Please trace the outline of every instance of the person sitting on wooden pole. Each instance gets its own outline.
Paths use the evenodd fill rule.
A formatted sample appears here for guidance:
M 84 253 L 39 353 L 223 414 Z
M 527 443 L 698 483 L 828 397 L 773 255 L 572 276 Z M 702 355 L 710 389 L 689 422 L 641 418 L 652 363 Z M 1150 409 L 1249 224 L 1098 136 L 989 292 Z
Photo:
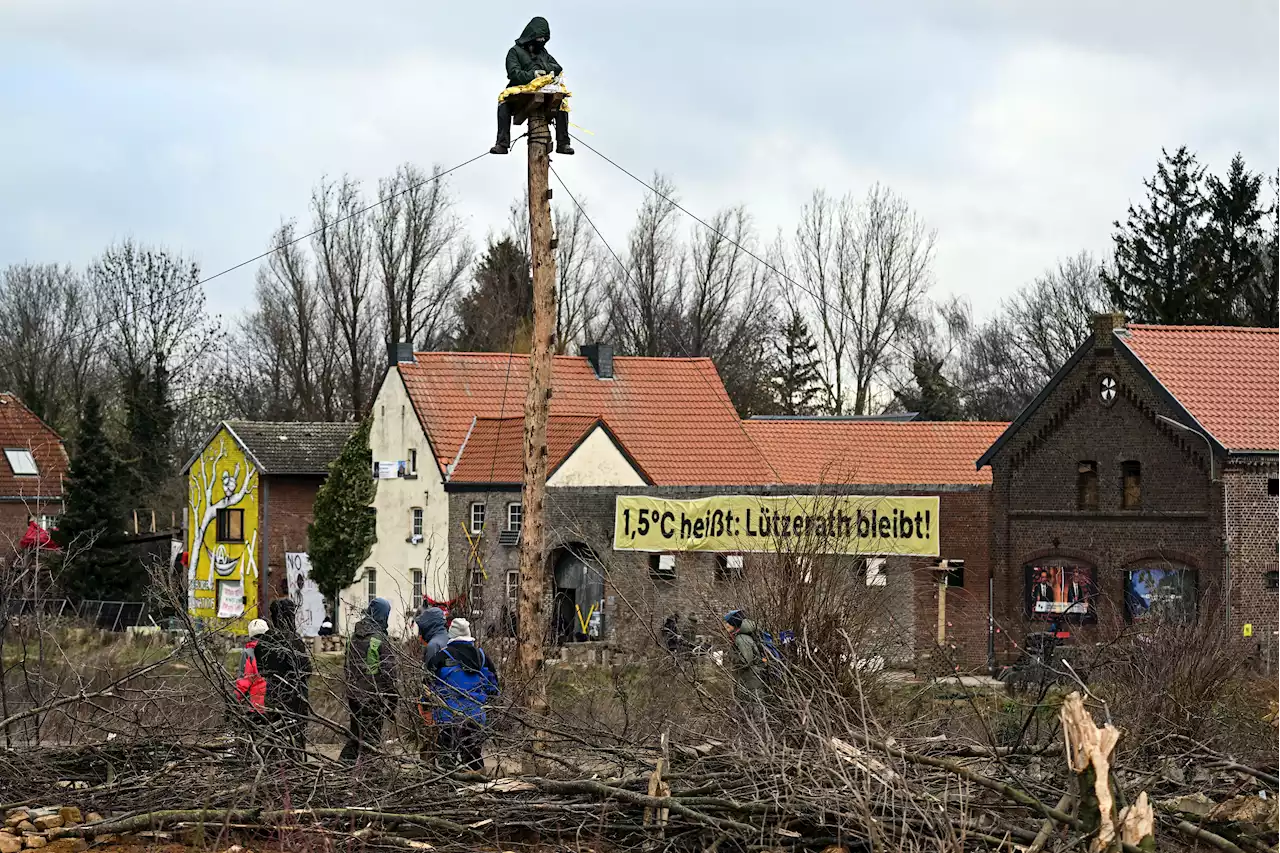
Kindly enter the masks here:
M 540 16 L 532 18 L 506 55 L 506 68 L 509 88 L 526 85 L 538 78 L 548 74 L 559 75 L 563 70 L 562 66 L 544 49 L 550 38 L 550 28 L 546 19 Z M 510 151 L 512 113 L 510 99 L 499 102 L 497 114 L 497 140 L 490 153 L 504 155 Z M 574 151 L 569 142 L 568 113 L 562 110 L 554 110 L 554 119 L 557 154 L 573 155 Z

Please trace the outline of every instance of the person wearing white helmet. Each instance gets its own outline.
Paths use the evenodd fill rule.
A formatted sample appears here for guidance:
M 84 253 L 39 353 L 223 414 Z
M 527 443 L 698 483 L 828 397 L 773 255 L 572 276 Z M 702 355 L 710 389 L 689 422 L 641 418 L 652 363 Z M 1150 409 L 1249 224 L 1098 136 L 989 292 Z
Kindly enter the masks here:
M 247 626 L 248 640 L 243 648 L 235 686 L 237 697 L 249 710 L 258 714 L 264 714 L 266 710 L 265 700 L 266 688 L 266 679 L 259 673 L 257 661 L 257 649 L 259 638 L 269 630 L 269 624 L 260 618 L 251 620 Z

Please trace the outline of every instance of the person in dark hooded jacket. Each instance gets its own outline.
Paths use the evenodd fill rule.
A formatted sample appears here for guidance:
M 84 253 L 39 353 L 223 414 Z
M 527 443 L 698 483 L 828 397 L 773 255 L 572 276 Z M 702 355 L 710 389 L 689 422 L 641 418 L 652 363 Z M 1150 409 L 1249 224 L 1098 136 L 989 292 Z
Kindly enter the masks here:
M 415 621 L 421 641 L 424 645 L 423 662 L 425 668 L 435 656 L 449 641 L 445 612 L 437 607 L 427 607 L 418 616 Z
M 423 650 L 424 695 L 419 699 L 418 708 L 423 725 L 419 750 L 421 756 L 427 759 L 433 752 L 437 741 L 434 718 L 431 712 L 429 667 L 435 656 L 447 645 L 449 638 L 446 622 L 446 611 L 433 605 L 424 608 L 415 620 Z
M 486 705 L 499 691 L 498 677 L 491 662 L 472 636 L 469 621 L 456 617 L 449 627 L 449 642 L 432 660 L 428 669 L 435 700 L 433 715 L 439 730 L 439 746 L 442 754 L 451 758 L 462 768 L 483 771 L 483 746 L 486 735 L 487 718 Z
M 351 735 L 341 753 L 341 761 L 358 760 L 362 745 L 380 744 L 383 727 L 394 711 L 397 696 L 395 659 L 388 629 L 391 606 L 387 600 L 379 597 L 369 603 L 368 614 L 356 624 L 347 645 L 344 666 Z
M 270 602 L 271 627 L 261 638 L 257 648 L 257 660 L 260 672 L 267 680 L 266 703 L 279 722 L 279 729 L 290 744 L 299 749 L 305 749 L 306 716 L 310 713 L 308 689 L 312 666 L 305 642 L 298 633 L 296 625 L 297 605 L 292 599 L 283 598 Z
M 544 17 L 533 17 L 506 55 L 507 88 L 525 85 L 546 74 L 559 75 L 563 70 L 562 66 L 544 49 L 551 36 L 549 24 Z M 504 155 L 509 153 L 512 115 L 509 101 L 499 102 L 497 117 L 498 127 L 497 140 L 490 153 Z M 569 142 L 568 123 L 568 112 L 557 110 L 554 117 L 557 147 L 557 153 L 573 156 L 574 152 Z

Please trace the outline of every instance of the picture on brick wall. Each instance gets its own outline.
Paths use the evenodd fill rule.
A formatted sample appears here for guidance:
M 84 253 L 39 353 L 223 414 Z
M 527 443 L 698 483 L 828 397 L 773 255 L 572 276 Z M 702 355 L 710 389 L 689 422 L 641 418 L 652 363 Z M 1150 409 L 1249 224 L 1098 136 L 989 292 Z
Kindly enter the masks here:
M 1130 618 L 1136 620 L 1155 618 L 1181 620 L 1194 616 L 1197 590 L 1197 575 L 1193 570 L 1162 567 L 1143 567 L 1125 572 L 1125 593 L 1126 611 Z
M 1095 616 L 1094 599 L 1096 589 L 1093 568 L 1081 565 L 1042 565 L 1026 567 L 1027 596 L 1031 615 L 1043 618 L 1067 616 L 1079 619 L 1090 619 Z

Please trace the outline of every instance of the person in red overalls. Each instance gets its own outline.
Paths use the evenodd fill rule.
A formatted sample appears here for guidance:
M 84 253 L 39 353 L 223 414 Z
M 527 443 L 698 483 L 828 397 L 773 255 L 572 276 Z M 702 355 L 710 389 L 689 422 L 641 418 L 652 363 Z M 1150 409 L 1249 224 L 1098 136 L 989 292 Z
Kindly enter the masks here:
M 268 624 L 263 619 L 253 619 L 248 626 L 248 639 L 242 651 L 239 675 L 235 682 L 235 686 L 237 698 L 246 709 L 255 714 L 266 715 L 266 680 L 259 672 L 256 654 L 259 638 L 269 630 Z

